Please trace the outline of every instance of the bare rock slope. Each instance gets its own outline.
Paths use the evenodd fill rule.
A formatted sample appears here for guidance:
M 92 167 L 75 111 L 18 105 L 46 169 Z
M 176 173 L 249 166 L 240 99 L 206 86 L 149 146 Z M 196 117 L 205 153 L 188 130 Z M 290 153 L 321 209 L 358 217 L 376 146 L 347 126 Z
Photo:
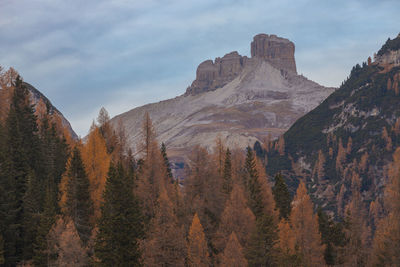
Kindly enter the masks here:
M 128 135 L 128 142 L 135 151 L 140 137 L 140 129 L 144 115 L 147 111 L 153 121 L 159 142 L 165 142 L 169 150 L 169 154 L 173 160 L 182 160 L 195 145 L 201 145 L 210 148 L 214 145 L 216 137 L 220 136 L 229 147 L 237 147 L 242 148 L 264 138 L 269 134 L 275 137 L 280 135 L 288 129 L 296 120 L 314 108 L 333 92 L 335 88 L 326 88 L 297 74 L 294 56 L 294 44 L 288 40 L 274 35 L 260 34 L 255 36 L 251 46 L 251 58 L 241 56 L 236 52 L 231 52 L 223 57 L 205 61 L 198 66 L 196 79 L 184 94 L 175 98 L 139 107 L 117 116 L 110 121 L 115 125 L 122 123 Z

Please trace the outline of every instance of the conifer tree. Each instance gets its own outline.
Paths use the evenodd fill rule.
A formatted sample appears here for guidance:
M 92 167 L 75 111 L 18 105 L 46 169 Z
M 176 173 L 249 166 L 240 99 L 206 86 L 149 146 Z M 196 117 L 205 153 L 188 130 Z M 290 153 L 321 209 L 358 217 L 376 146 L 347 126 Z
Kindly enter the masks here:
M 290 218 L 291 225 L 295 235 L 296 243 L 304 265 L 307 266 L 323 266 L 323 256 L 324 246 L 321 241 L 321 236 L 318 230 L 318 220 L 313 211 L 313 205 L 307 191 L 305 184 L 301 181 L 296 192 L 296 195 L 293 202 L 293 206 Z
M 104 202 L 101 208 L 101 215 L 98 226 L 98 231 L 95 244 L 95 256 L 98 260 L 98 265 L 103 266 L 141 266 L 141 252 L 139 248 L 139 241 L 143 236 L 143 230 L 142 215 L 138 201 L 133 193 L 133 177 L 127 175 L 120 163 L 115 167 L 112 163 L 109 170 L 104 193 Z
M 148 222 L 154 217 L 161 185 L 165 182 L 166 170 L 164 167 L 162 156 L 158 147 L 152 122 L 148 113 L 146 113 L 143 122 L 141 133 L 141 139 L 140 150 L 143 158 L 140 162 L 137 174 L 138 182 L 136 191 L 142 206 L 145 219 Z
M 188 266 L 193 267 L 206 267 L 210 266 L 210 261 L 209 254 L 204 232 L 197 213 L 193 216 L 193 220 L 189 232 L 188 239 L 187 262 Z
M 250 246 L 247 252 L 247 257 L 250 266 L 262 266 L 275 264 L 275 255 L 276 257 L 275 244 L 278 238 L 277 231 L 277 216 L 275 211 L 275 205 L 271 189 L 267 182 L 267 178 L 263 169 L 261 169 L 261 164 L 257 164 L 255 157 L 250 147 L 248 147 L 245 165 L 245 183 L 247 186 L 248 204 L 256 217 L 256 228 L 251 234 Z
M 3 219 L 5 223 L 3 231 L 5 263 L 7 265 L 13 265 L 25 259 L 29 259 L 32 255 L 32 246 L 34 235 L 27 235 L 28 231 L 27 226 L 35 225 L 34 219 L 26 206 L 31 203 L 31 199 L 26 196 L 28 176 L 33 184 L 37 184 L 38 180 L 39 170 L 38 166 L 41 158 L 39 143 L 38 130 L 34 113 L 29 101 L 29 94 L 25 86 L 18 75 L 15 82 L 15 87 L 6 123 L 6 132 L 4 152 L 5 156 L 1 166 L 3 174 L 5 178 L 2 182 L 4 192 L 4 196 L 2 205 L 5 216 Z
M 318 217 L 319 229 L 321 236 L 322 241 L 326 246 L 324 254 L 324 258 L 327 265 L 332 265 L 339 264 L 338 253 L 346 243 L 346 238 L 343 229 L 343 225 L 339 222 L 335 222 L 330 218 L 328 216 L 320 207 L 318 210 Z
M 150 229 L 144 244 L 143 257 L 145 266 L 184 266 L 186 254 L 185 255 L 186 246 L 186 242 L 183 229 L 179 226 L 177 217 L 174 213 L 173 206 L 164 188 L 160 194 L 158 201 L 158 205 L 155 216 L 152 220 Z
M 228 197 L 232 190 L 232 183 L 233 185 L 232 176 L 232 172 L 231 153 L 228 147 L 228 149 L 226 151 L 224 163 L 223 172 L 223 183 L 222 187 L 223 193 Z
M 291 209 L 291 197 L 289 191 L 285 182 L 282 175 L 280 173 L 275 176 L 275 185 L 272 190 L 273 190 L 274 199 L 276 204 L 276 206 L 279 210 L 280 219 L 281 218 L 288 219 Z
M 246 250 L 248 246 L 250 241 L 250 233 L 254 232 L 255 228 L 255 217 L 251 210 L 247 207 L 245 198 L 244 193 L 242 189 L 239 185 L 234 185 L 231 193 L 229 199 L 228 199 L 221 217 L 215 243 L 217 249 L 221 251 L 225 247 L 231 233 L 234 232 L 240 243 Z
M 33 259 L 35 266 L 49 266 L 49 249 L 48 245 L 47 236 L 52 227 L 55 222 L 56 211 L 56 207 L 54 205 L 55 202 L 53 198 L 54 196 L 53 190 L 55 189 L 48 185 L 46 192 L 46 196 L 44 210 L 40 217 L 40 221 L 38 227 L 36 239 L 34 245 L 34 251 L 35 253 Z
M 185 180 L 185 200 L 187 214 L 197 213 L 200 218 L 201 218 L 205 233 L 208 238 L 214 235 L 217 230 L 218 220 L 223 210 L 223 199 L 221 187 L 222 186 L 221 179 L 218 179 L 219 176 L 216 164 L 211 158 L 206 149 L 199 147 L 195 147 L 192 154 L 189 158 L 190 162 L 190 168 L 187 169 L 187 177 Z
M 172 182 L 174 181 L 170 164 L 167 153 L 165 144 L 163 142 L 161 145 L 161 154 L 163 158 L 164 162 L 164 166 L 166 169 L 167 174 L 167 178 Z
M 279 233 L 279 240 L 277 244 L 279 251 L 277 258 L 277 266 L 301 266 L 301 258 L 297 250 L 296 245 L 296 238 L 292 228 L 291 227 L 289 222 L 285 219 L 281 219 L 278 225 Z
M 344 252 L 346 264 L 354 266 L 364 266 L 366 263 L 366 259 L 368 255 L 368 249 L 369 245 L 367 243 L 369 236 L 369 230 L 366 224 L 366 214 L 361 195 L 360 190 L 360 179 L 358 174 L 354 172 L 352 176 L 352 183 L 351 187 L 352 197 L 350 202 L 346 208 L 346 217 L 347 233 L 348 243 Z
M 59 216 L 55 221 L 47 237 L 48 248 L 47 255 L 47 260 L 48 264 L 44 266 L 73 266 L 79 267 L 88 266 L 88 262 L 89 262 L 87 250 L 83 245 L 81 240 L 78 234 L 73 221 L 67 216 Z
M 248 266 L 247 260 L 244 256 L 243 249 L 239 242 L 234 231 L 230 236 L 226 246 L 222 254 L 219 259 L 221 263 L 220 266 L 227 267 L 244 267 Z
M 102 201 L 102 194 L 104 190 L 106 180 L 110 162 L 111 158 L 107 151 L 106 143 L 105 139 L 101 136 L 100 128 L 94 127 L 89 134 L 87 142 L 82 148 L 82 158 L 85 168 L 90 184 L 89 190 L 91 198 L 93 202 L 94 214 L 95 219 L 98 219 L 100 215 L 100 204 Z
M 249 146 L 247 149 L 247 154 L 245 164 L 245 168 L 246 174 L 245 172 L 244 182 L 246 186 L 248 194 L 248 204 L 254 214 L 257 218 L 262 217 L 264 210 L 264 206 L 262 194 L 261 187 L 259 180 L 259 175 L 257 171 L 256 161 L 252 150 Z
M 93 203 L 89 191 L 89 181 L 82 160 L 80 150 L 76 146 L 72 153 L 67 172 L 68 177 L 66 198 L 67 214 L 70 216 L 74 223 L 77 231 L 84 244 L 86 244 L 91 236 L 92 226 L 90 219 L 93 213 Z
M 277 231 L 274 219 L 271 215 L 264 214 L 260 217 L 256 219 L 256 226 L 255 230 L 251 233 L 251 237 L 247 255 L 247 257 L 250 266 L 272 266 L 276 265 L 277 256 L 276 243 L 278 238 Z

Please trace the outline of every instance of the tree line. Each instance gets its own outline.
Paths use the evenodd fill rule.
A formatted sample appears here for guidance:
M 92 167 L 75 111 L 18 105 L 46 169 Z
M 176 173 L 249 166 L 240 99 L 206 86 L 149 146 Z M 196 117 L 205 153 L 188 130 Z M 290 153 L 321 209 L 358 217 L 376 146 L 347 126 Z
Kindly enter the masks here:
M 50 114 L 38 114 L 31 102 L 29 93 L 18 76 L 12 84 L 13 92 L 7 113 L 0 125 L 0 264 L 4 266 L 200 266 L 322 266 L 331 265 L 354 266 L 394 266 L 400 264 L 400 150 L 395 151 L 383 207 L 373 226 L 366 224 L 364 218 L 370 215 L 365 210 L 360 191 L 360 176 L 354 171 L 351 180 L 351 199 L 341 217 L 334 219 L 315 207 L 310 197 L 306 184 L 300 181 L 294 196 L 290 194 L 283 176 L 278 173 L 274 178 L 267 177 L 264 164 L 249 146 L 246 151 L 227 147 L 217 138 L 213 153 L 196 146 L 188 157 L 184 181 L 173 178 L 165 144 L 159 144 L 149 115 L 145 114 L 140 132 L 141 140 L 134 155 L 128 147 L 123 127 L 111 125 L 107 112 L 102 109 L 85 142 L 70 140 L 51 119 Z

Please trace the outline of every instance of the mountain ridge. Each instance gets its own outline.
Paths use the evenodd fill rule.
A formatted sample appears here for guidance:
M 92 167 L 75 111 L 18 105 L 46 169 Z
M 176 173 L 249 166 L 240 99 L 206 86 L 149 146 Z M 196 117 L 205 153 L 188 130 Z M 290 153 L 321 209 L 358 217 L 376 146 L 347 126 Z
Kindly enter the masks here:
M 284 174 L 292 189 L 296 188 L 297 184 L 300 180 L 307 181 L 308 187 L 316 202 L 333 213 L 343 212 L 344 205 L 350 198 L 351 175 L 355 171 L 361 174 L 361 187 L 364 201 L 368 203 L 377 199 L 382 202 L 384 184 L 387 179 L 388 164 L 392 163 L 392 155 L 396 147 L 400 145 L 400 109 L 398 105 L 400 98 L 399 86 L 400 76 L 400 45 L 396 47 L 390 44 L 396 43 L 400 44 L 400 35 L 393 40 L 389 39 L 380 51 L 389 45 L 393 49 L 387 49 L 385 53 L 375 56 L 375 61 L 369 60 L 361 65 L 357 64 L 352 70 L 349 77 L 340 87 L 318 106 L 307 114 L 296 121 L 284 135 L 285 145 L 285 154 L 281 155 L 272 149 L 268 151 L 258 150 L 259 156 L 266 158 L 267 164 L 266 168 L 271 176 L 279 172 Z M 339 202 L 338 195 L 342 196 Z
M 298 118 L 325 99 L 335 89 L 323 87 L 299 74 L 293 66 L 285 62 L 281 63 L 282 69 L 278 68 L 279 55 L 291 55 L 294 64 L 294 44 L 288 40 L 271 35 L 257 35 L 252 42 L 260 42 L 264 52 L 254 52 L 252 58 L 242 57 L 235 51 L 213 61 L 206 61 L 200 64 L 197 70 L 196 79 L 183 95 L 167 100 L 142 106 L 118 115 L 111 120 L 112 126 L 117 127 L 120 121 L 128 134 L 128 142 L 135 152 L 139 150 L 134 148 L 139 140 L 139 131 L 144 114 L 148 112 L 153 121 L 158 140 L 166 143 L 172 158 L 177 157 L 181 158 L 189 153 L 192 147 L 196 145 L 204 146 L 209 149 L 214 145 L 215 139 L 219 136 L 227 146 L 243 148 L 270 134 L 274 137 L 281 135 Z M 204 64 L 208 65 L 212 64 L 217 65 L 211 70 L 202 68 Z M 227 57 L 233 57 L 235 62 L 227 61 Z M 273 47 L 271 51 L 267 49 Z

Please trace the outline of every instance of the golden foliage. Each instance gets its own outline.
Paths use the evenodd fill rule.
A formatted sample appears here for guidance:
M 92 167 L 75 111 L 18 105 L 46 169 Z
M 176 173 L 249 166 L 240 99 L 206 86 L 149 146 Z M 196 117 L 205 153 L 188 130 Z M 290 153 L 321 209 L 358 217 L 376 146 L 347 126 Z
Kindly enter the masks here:
M 221 264 L 218 266 L 225 267 L 244 267 L 248 266 L 247 260 L 245 259 L 242 246 L 241 246 L 235 233 L 236 232 L 232 232 L 225 248 L 222 255 L 220 256 L 220 260 Z
M 106 143 L 100 132 L 99 128 L 95 127 L 89 134 L 87 142 L 84 146 L 81 147 L 82 158 L 85 168 L 87 174 L 89 179 L 90 185 L 89 189 L 94 206 L 94 215 L 95 219 L 99 218 L 101 213 L 100 208 L 101 203 L 103 199 L 102 195 L 104 190 L 111 158 L 107 152 Z
M 143 244 L 143 257 L 145 266 L 184 266 L 185 260 L 186 241 L 184 235 L 184 230 L 179 226 L 177 217 L 174 213 L 173 206 L 165 190 L 162 190 L 158 200 L 158 206 L 154 217 L 151 222 L 150 232 Z
M 307 191 L 305 184 L 301 181 L 300 183 L 293 202 L 293 206 L 290 218 L 296 241 L 296 246 L 297 246 L 306 266 L 322 266 L 324 261 L 323 260 L 324 245 L 322 245 L 321 238 L 319 231 L 318 220 L 317 216 L 313 212 L 313 205 Z
M 360 178 L 357 173 L 353 172 L 352 179 L 352 198 L 350 202 L 346 207 L 347 221 L 349 228 L 347 232 L 347 237 L 349 241 L 344 252 L 345 252 L 345 262 L 351 266 L 364 266 L 366 263 L 366 259 L 368 255 L 368 248 L 369 230 L 366 223 L 366 219 L 365 208 L 364 209 L 360 189 Z
M 393 156 L 393 162 L 389 170 L 389 182 L 386 186 L 385 191 L 385 209 L 387 213 L 387 216 L 381 220 L 378 224 L 373 244 L 373 266 L 400 266 L 400 188 L 400 148 L 397 148 Z
M 232 232 L 235 232 L 241 245 L 246 248 L 248 246 L 250 239 L 250 235 L 255 229 L 255 216 L 247 205 L 246 200 L 243 189 L 239 185 L 235 184 L 233 188 L 224 210 L 221 216 L 218 232 L 217 231 L 216 245 L 217 249 L 221 250 L 225 246 L 228 239 Z
M 200 222 L 197 212 L 193 218 L 188 237 L 187 261 L 189 267 L 190 266 L 197 267 L 210 266 L 210 261 L 208 249 L 203 228 Z

